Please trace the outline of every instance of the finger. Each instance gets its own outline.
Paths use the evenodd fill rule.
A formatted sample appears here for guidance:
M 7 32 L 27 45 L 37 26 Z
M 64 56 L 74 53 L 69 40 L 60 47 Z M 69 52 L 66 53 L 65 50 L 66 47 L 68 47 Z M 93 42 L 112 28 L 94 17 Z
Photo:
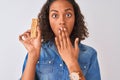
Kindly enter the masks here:
M 31 29 L 29 29 L 25 32 L 23 33 L 31 33 Z
M 30 29 L 28 30 L 21 35 L 25 37 L 23 38 L 27 38 L 30 37 L 31 32 Z
M 19 36 L 19 40 L 23 42 L 26 38 L 30 37 L 30 29 L 26 31 L 22 34 L 20 35 Z
M 64 28 L 64 31 L 66 39 L 66 43 L 68 46 L 68 40 L 69 38 L 68 33 L 66 28 Z
M 65 27 L 64 29 L 65 33 L 67 42 L 67 46 L 68 45 L 72 46 L 71 41 L 69 36 L 68 31 Z
M 67 42 L 65 32 L 63 28 L 62 33 L 63 44 L 64 48 L 67 48 Z
M 65 36 L 68 38 L 69 37 L 68 32 L 66 28 L 64 28 Z
M 23 41 L 27 40 L 31 38 L 30 36 L 30 33 L 27 32 L 25 33 L 22 35 L 21 35 L 23 40 L 25 40 Z
M 22 35 L 19 35 L 19 41 L 22 42 L 23 42 Z
M 30 38 L 30 33 L 25 33 L 24 37 L 27 39 L 28 38 Z
M 37 26 L 37 38 L 41 38 L 41 31 L 39 26 Z
M 60 48 L 63 48 L 63 41 L 62 36 L 62 32 L 63 31 L 59 30 L 59 37 L 58 35 L 59 38 Z
M 74 42 L 75 50 L 76 50 L 80 49 L 78 48 L 79 38 L 76 38 Z
M 26 40 L 24 36 L 22 35 L 19 36 L 19 41 L 24 44 L 25 40 Z
M 59 41 L 57 37 L 55 37 L 55 42 L 58 50 L 60 50 L 60 45 Z

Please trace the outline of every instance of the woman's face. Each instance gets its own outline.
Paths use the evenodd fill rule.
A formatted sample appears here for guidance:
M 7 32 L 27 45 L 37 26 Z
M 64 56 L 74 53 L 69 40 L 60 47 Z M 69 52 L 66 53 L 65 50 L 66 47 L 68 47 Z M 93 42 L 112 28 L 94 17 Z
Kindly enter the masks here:
M 70 35 L 74 26 L 75 18 L 74 10 L 72 4 L 71 4 L 66 0 L 57 0 L 53 2 L 50 7 L 49 13 L 49 17 L 50 25 L 56 37 L 57 36 L 59 35 L 59 29 L 64 28 L 66 28 L 68 32 L 69 36 Z

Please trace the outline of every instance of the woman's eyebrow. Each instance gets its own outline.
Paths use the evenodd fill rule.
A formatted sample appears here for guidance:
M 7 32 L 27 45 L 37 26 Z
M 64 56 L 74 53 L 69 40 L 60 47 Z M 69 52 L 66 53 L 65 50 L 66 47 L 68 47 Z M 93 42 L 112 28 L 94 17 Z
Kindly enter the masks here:
M 64 10 L 65 12 L 71 10 L 69 11 L 73 11 L 73 9 L 69 8 L 67 8 Z M 57 10 L 51 9 L 50 12 L 59 12 Z
M 65 9 L 65 12 L 71 10 L 69 11 L 74 11 L 72 10 L 74 9 L 69 8 Z
M 59 12 L 56 10 L 52 10 L 54 9 L 50 10 L 50 12 Z

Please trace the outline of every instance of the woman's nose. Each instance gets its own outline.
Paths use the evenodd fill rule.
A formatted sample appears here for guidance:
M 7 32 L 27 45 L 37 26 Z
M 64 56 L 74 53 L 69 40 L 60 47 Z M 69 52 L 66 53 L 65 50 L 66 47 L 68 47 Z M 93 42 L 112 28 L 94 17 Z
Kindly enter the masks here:
M 65 20 L 64 16 L 61 16 L 59 20 L 59 25 L 65 25 Z

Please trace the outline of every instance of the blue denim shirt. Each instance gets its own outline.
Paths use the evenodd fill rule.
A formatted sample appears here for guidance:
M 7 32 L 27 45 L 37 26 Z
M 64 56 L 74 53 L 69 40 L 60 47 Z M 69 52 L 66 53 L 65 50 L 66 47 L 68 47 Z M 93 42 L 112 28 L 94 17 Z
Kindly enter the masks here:
M 35 80 L 70 80 L 69 76 L 69 72 L 66 65 L 63 61 L 58 52 L 57 51 L 56 47 L 55 47 L 54 43 L 49 41 L 50 42 L 42 44 L 41 53 L 40 52 L 40 57 L 36 66 Z M 96 50 L 91 47 L 88 46 L 80 43 L 79 46 L 80 51 L 79 53 L 79 57 L 78 61 L 81 69 L 84 75 L 86 80 L 101 80 L 100 72 L 99 68 L 99 64 L 98 63 Z M 23 67 L 23 71 L 24 71 L 27 59 L 28 54 L 25 59 Z

